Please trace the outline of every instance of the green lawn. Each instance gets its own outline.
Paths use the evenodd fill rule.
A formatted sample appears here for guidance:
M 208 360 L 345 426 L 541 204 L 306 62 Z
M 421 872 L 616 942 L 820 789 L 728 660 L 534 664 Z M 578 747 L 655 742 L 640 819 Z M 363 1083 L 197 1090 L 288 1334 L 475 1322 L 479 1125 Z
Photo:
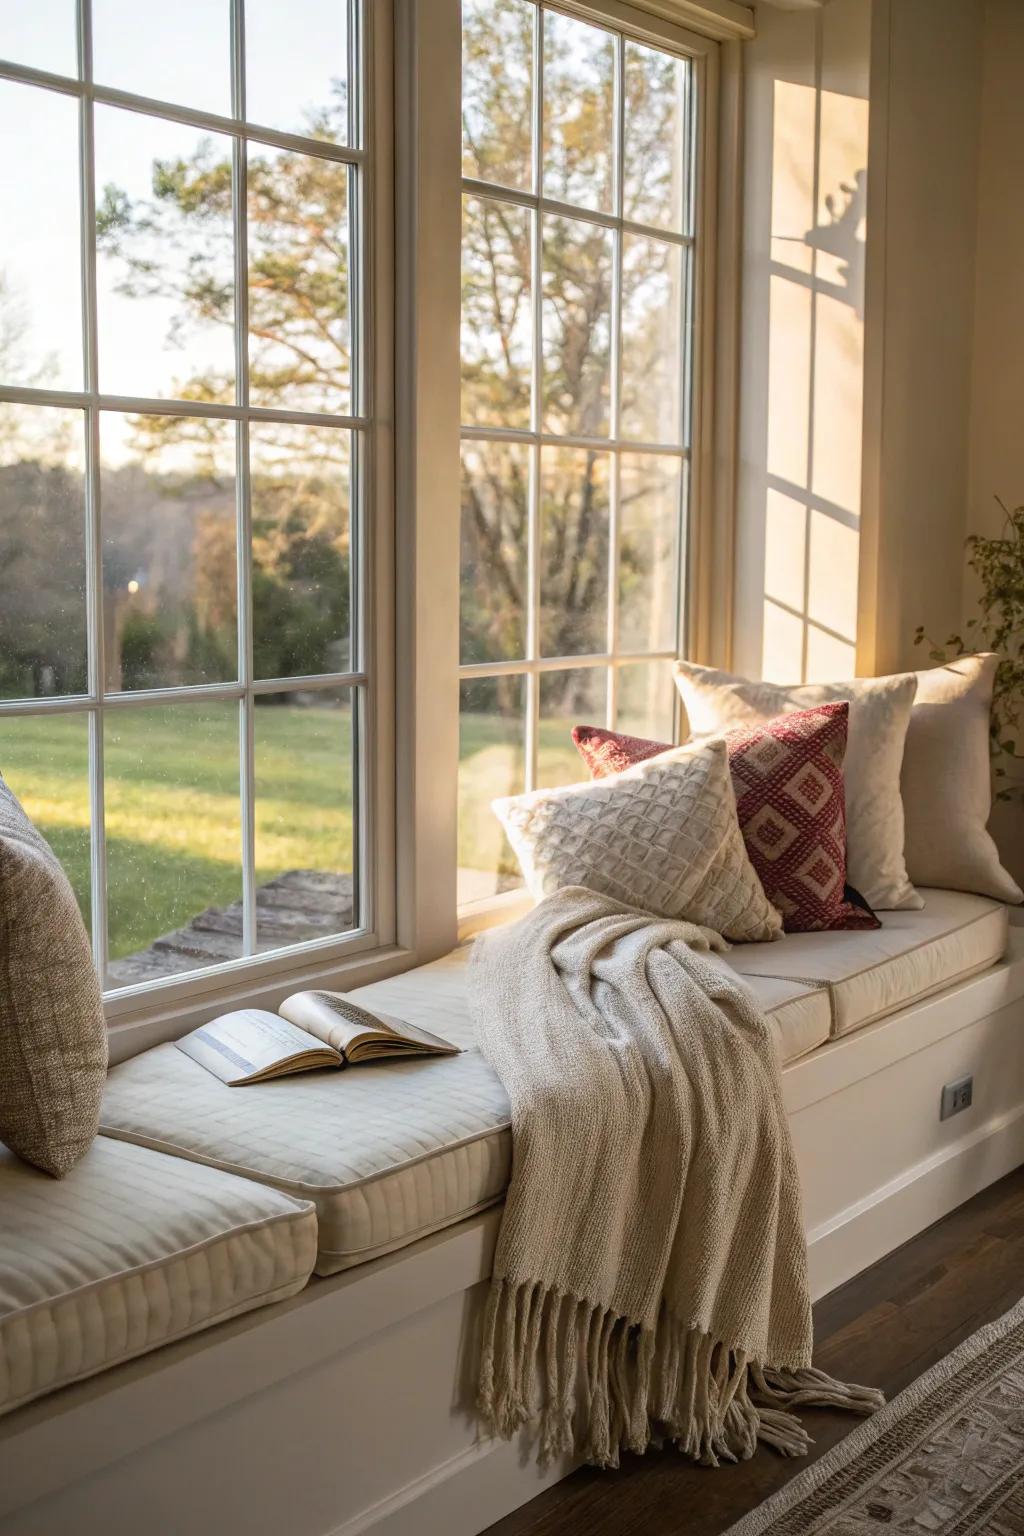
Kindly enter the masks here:
M 235 704 L 156 706 L 107 713 L 104 757 L 108 878 L 109 949 L 112 960 L 141 949 L 158 936 L 184 924 L 209 905 L 225 906 L 241 897 L 238 714 Z M 349 713 L 336 708 L 265 705 L 258 709 L 256 737 L 256 844 L 258 881 L 298 868 L 347 871 L 352 868 L 351 726 Z M 88 920 L 90 851 L 86 719 L 70 715 L 9 718 L 0 726 L 0 769 L 64 864 Z M 503 885 L 518 884 L 517 866 L 490 807 L 491 799 L 523 790 L 523 763 L 519 724 L 488 714 L 466 714 L 461 726 L 459 865 L 486 878 L 497 867 Z M 567 783 L 582 777 L 582 767 L 569 737 L 570 721 L 548 720 L 541 725 L 539 768 L 541 783 Z
M 115 959 L 147 945 L 152 939 L 184 923 L 208 905 L 227 905 L 241 895 L 238 707 L 229 703 L 148 707 L 107 713 L 104 752 L 110 954 Z M 352 868 L 351 729 L 347 710 L 265 705 L 258 709 L 256 731 L 256 853 L 260 882 L 291 868 L 347 871 Z M 0 769 L 66 867 L 85 913 L 89 912 L 89 821 L 86 720 L 81 716 L 10 718 L 0 728 Z

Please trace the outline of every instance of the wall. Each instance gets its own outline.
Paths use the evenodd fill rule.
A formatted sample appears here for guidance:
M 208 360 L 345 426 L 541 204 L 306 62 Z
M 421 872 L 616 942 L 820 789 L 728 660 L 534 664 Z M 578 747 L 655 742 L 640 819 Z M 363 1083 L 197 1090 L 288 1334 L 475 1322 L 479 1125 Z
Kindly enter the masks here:
M 963 578 L 963 542 L 967 501 L 979 121 L 984 0 L 876 0 L 872 63 L 876 120 L 872 127 L 872 180 L 879 215 L 868 267 L 867 369 L 874 388 L 868 400 L 869 455 L 865 461 L 867 548 L 863 569 L 858 661 L 863 671 L 882 673 L 922 664 L 922 652 L 912 644 L 918 623 L 940 638 L 959 624 Z
M 987 0 L 983 41 L 974 308 L 974 336 L 966 522 L 968 531 L 998 534 L 1003 517 L 993 498 L 998 495 L 1011 507 L 1024 502 L 1024 230 L 1024 22 L 1023 0 Z M 992 825 L 1005 859 L 1018 881 L 1024 883 L 1024 806 L 997 806 Z M 973 610 L 975 594 L 970 574 L 965 572 L 964 616 Z
M 740 440 L 732 661 L 738 671 L 788 681 L 853 674 L 855 661 L 861 474 L 869 69 L 871 0 L 835 0 L 825 11 L 785 12 L 758 6 L 758 36 L 745 50 L 745 171 Z

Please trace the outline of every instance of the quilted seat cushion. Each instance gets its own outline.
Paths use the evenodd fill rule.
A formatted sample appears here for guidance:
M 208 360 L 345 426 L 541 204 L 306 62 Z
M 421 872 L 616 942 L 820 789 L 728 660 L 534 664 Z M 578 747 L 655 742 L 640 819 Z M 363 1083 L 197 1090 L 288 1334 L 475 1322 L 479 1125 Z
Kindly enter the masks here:
M 314 1208 L 261 1186 L 143 1148 L 100 1137 L 60 1183 L 47 1178 L 0 1146 L 0 1414 L 39 1396 L 250 1309 L 287 1297 L 303 1287 L 311 1274 L 317 1244 Z
M 364 1065 L 347 1071 L 300 1075 L 247 1088 L 228 1088 L 171 1045 L 160 1046 L 112 1069 L 101 1120 L 103 1132 L 239 1173 L 316 1204 L 319 1223 L 318 1273 L 326 1275 L 360 1264 L 463 1219 L 503 1198 L 511 1168 L 510 1106 L 498 1078 L 476 1050 L 466 988 L 467 946 L 436 962 L 351 993 L 356 1002 L 416 1022 L 467 1048 L 461 1057 Z M 783 1062 L 814 1048 L 829 1037 L 828 990 L 797 982 L 754 979 L 748 983 L 775 1025 L 777 1049 Z
M 771 949 L 769 962 L 760 946 L 736 946 L 727 955 L 731 967 L 749 980 L 767 975 L 816 983 L 828 989 L 832 1007 L 832 1035 L 846 1035 L 995 964 L 1006 950 L 1009 912 L 1000 902 L 957 892 L 923 889 L 924 910 L 883 913 L 879 930 L 855 935 L 839 933 L 789 934 Z

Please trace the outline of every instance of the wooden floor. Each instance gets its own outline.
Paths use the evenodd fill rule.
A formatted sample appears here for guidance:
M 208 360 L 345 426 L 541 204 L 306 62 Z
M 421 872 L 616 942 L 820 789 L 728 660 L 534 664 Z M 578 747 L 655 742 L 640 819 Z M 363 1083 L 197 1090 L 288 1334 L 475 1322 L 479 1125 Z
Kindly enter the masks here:
M 1007 1311 L 1024 1293 L 1024 1171 L 1022 1167 L 815 1306 L 816 1364 L 836 1376 L 879 1386 L 892 1397 L 985 1323 Z M 586 1467 L 489 1529 L 488 1536 L 675 1536 L 711 1536 L 724 1530 L 807 1465 L 807 1460 L 786 1461 L 763 1449 L 748 1464 L 711 1471 L 692 1466 L 671 1451 L 630 1458 L 618 1473 L 601 1473 Z M 821 1455 L 860 1421 L 832 1412 L 808 1412 L 804 1420 L 816 1442 L 811 1455 Z

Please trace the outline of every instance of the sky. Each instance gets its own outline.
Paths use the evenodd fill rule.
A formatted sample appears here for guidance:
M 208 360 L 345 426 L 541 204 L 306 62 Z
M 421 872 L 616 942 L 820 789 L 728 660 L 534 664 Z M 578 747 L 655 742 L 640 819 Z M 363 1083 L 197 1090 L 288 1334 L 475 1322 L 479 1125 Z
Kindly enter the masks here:
M 20 370 L 0 382 L 73 389 L 82 387 L 77 99 L 0 79 L 0 269 L 7 291 L 4 308 L 22 327 Z M 230 116 L 230 32 L 228 0 L 176 0 L 172 7 L 139 4 L 139 0 L 93 0 L 94 77 L 98 83 Z M 331 80 L 345 76 L 347 22 L 344 0 L 245 0 L 248 120 L 289 131 L 300 131 L 307 114 L 327 102 Z M 230 366 L 233 343 L 228 327 L 189 337 L 187 353 L 167 340 L 176 305 L 167 299 L 128 299 L 115 292 L 121 266 L 101 258 L 98 267 L 100 388 L 105 392 L 159 396 L 172 394 L 175 381 L 205 365 Z M 215 151 L 230 152 L 230 141 L 180 124 L 99 105 L 95 116 L 97 200 L 109 182 L 136 198 L 147 196 L 153 159 L 189 156 L 203 137 L 212 138 Z M 0 0 L 0 57 L 61 74 L 76 75 L 75 0 Z M 107 434 L 111 454 L 117 457 L 116 430 Z

